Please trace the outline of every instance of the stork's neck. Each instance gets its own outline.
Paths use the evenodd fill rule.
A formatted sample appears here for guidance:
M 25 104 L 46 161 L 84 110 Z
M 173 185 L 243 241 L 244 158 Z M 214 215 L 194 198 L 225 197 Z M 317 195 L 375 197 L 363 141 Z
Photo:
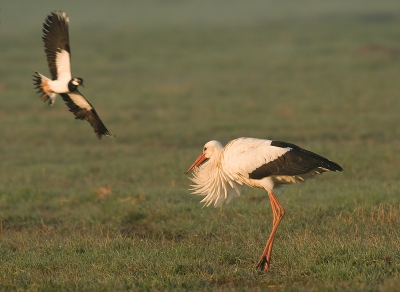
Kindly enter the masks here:
M 219 206 L 225 199 L 228 203 L 231 198 L 240 194 L 237 183 L 225 173 L 221 163 L 222 155 L 222 151 L 218 149 L 211 156 L 208 161 L 195 170 L 193 178 L 191 179 L 194 183 L 193 188 L 194 193 L 203 195 L 206 197 L 200 202 L 204 202 L 207 205 L 214 204 L 214 206 Z
M 210 165 L 207 168 L 212 172 L 220 172 L 222 169 L 221 163 L 222 155 L 222 149 L 215 149 L 214 153 L 213 154 L 208 160 L 206 163 Z
M 217 173 L 221 172 L 221 165 L 219 157 L 217 158 L 211 158 L 205 163 L 204 168 L 208 170 L 207 171 L 211 176 L 211 173 Z

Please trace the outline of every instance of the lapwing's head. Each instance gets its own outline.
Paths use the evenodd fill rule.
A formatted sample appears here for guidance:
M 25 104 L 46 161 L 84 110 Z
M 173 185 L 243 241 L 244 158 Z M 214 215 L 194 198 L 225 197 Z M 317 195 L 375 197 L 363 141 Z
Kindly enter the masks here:
M 79 85 L 84 87 L 83 80 L 83 79 L 79 77 L 76 77 L 72 79 L 72 84 L 76 86 L 80 86 Z
M 83 80 L 83 79 L 79 77 L 75 77 L 69 82 L 68 87 L 70 92 L 71 92 L 77 89 L 78 86 L 80 86 L 84 87 Z

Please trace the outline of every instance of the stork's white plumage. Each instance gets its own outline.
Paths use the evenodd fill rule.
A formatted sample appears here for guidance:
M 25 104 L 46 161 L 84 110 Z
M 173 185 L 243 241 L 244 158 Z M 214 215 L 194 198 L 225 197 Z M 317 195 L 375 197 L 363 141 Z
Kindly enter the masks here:
M 74 114 L 76 119 L 86 120 L 90 123 L 99 139 L 103 135 L 113 137 L 102 122 L 94 108 L 78 90 L 78 86 L 83 86 L 83 79 L 79 77 L 72 77 L 71 70 L 70 59 L 71 51 L 70 53 L 69 33 L 68 29 L 69 25 L 69 19 L 63 11 L 59 13 L 55 11 L 48 15 L 43 26 L 43 39 L 48 65 L 53 79 L 51 79 L 36 71 L 33 80 L 36 87 L 41 95 L 42 101 L 48 101 L 51 106 L 53 105 L 57 94 L 60 94 L 70 111 Z
M 189 168 L 187 173 L 193 172 L 193 193 L 206 196 L 202 201 L 208 206 L 213 203 L 216 207 L 224 202 L 228 203 L 232 198 L 240 195 L 240 188 L 247 185 L 256 188 L 264 188 L 268 193 L 273 213 L 273 227 L 263 252 L 257 264 L 258 268 L 265 270 L 269 269 L 273 244 L 277 228 L 285 212 L 275 195 L 273 191 L 276 187 L 286 184 L 301 182 L 315 175 L 329 171 L 343 171 L 339 165 L 319 155 L 299 147 L 293 144 L 284 142 L 251 138 L 240 138 L 230 141 L 224 148 L 219 141 L 211 141 L 205 144 L 202 153 Z

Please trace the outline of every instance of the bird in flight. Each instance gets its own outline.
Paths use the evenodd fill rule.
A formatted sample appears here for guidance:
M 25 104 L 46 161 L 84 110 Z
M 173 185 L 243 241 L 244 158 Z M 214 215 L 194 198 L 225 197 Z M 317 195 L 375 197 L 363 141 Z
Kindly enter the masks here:
M 93 128 L 98 138 L 101 139 L 102 135 L 106 136 L 113 137 L 104 125 L 96 111 L 86 98 L 78 91 L 78 86 L 84 86 L 82 77 L 72 77 L 71 70 L 71 54 L 68 29 L 69 25 L 69 19 L 64 12 L 53 11 L 46 19 L 43 25 L 43 41 L 48 64 L 51 74 L 51 79 L 36 71 L 35 72 L 33 80 L 35 87 L 41 95 L 42 101 L 48 101 L 49 105 L 53 106 L 55 101 L 56 95 L 60 94 L 70 111 L 74 114 L 76 119 L 87 120 Z
M 224 148 L 220 142 L 214 140 L 206 143 L 201 154 L 190 167 L 186 173 L 193 172 L 192 183 L 192 193 L 205 196 L 202 201 L 208 206 L 212 204 L 219 207 L 225 200 L 227 204 L 232 198 L 240 196 L 240 188 L 246 185 L 255 188 L 264 188 L 268 194 L 273 213 L 273 226 L 263 252 L 256 266 L 262 270 L 269 270 L 273 244 L 277 228 L 284 215 L 285 211 L 274 194 L 274 189 L 285 184 L 297 183 L 321 173 L 331 171 L 343 171 L 338 164 L 310 151 L 301 148 L 293 144 L 279 141 L 250 138 L 239 138 L 229 142 Z

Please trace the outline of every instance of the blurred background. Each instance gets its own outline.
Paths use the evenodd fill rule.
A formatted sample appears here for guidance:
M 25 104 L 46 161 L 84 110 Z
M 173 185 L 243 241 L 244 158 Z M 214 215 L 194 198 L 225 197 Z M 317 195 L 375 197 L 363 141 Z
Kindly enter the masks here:
M 398 118 L 400 32 L 398 28 L 400 13 L 397 1 L 262 1 L 245 1 L 35 1 L 5 2 L 1 4 L 0 45 L 0 121 L 1 125 L 0 156 L 3 175 L 0 179 L 1 187 L 12 193 L 15 188 L 62 191 L 77 187 L 84 192 L 106 185 L 124 192 L 140 192 L 133 187 L 148 189 L 157 182 L 160 189 L 175 187 L 187 193 L 188 180 L 183 173 L 207 141 L 215 139 L 225 143 L 237 137 L 245 136 L 288 141 L 326 156 L 342 165 L 346 174 L 342 179 L 367 181 L 376 180 L 387 185 L 397 184 L 399 173 L 396 153 L 400 149 Z M 86 87 L 80 90 L 93 105 L 108 128 L 118 138 L 97 140 L 87 121 L 76 121 L 59 97 L 53 108 L 40 101 L 31 80 L 34 70 L 49 76 L 42 40 L 42 25 L 47 15 L 54 10 L 65 11 L 69 17 L 73 75 L 84 78 Z
M 207 141 L 215 139 L 225 143 L 237 137 L 246 136 L 288 141 L 322 154 L 340 163 L 346 171 L 346 178 L 375 179 L 388 184 L 399 179 L 396 154 L 399 148 L 398 112 L 400 33 L 398 28 L 400 13 L 397 1 L 260 1 L 124 1 L 20 1 L 17 5 L 9 1 L 1 4 L 0 45 L 0 77 L 1 167 L 4 174 L 0 180 L 3 189 L 25 186 L 34 182 L 38 189 L 80 184 L 89 189 L 98 185 L 129 185 L 144 175 L 148 181 L 139 180 L 143 187 L 155 181 L 162 181 L 168 187 L 178 182 L 179 187 L 186 188 L 187 180 L 183 173 Z M 80 90 L 94 106 L 107 127 L 117 138 L 98 141 L 88 123 L 75 120 L 59 97 L 53 109 L 41 102 L 30 78 L 35 70 L 49 76 L 42 40 L 42 24 L 52 10 L 65 10 L 70 18 L 70 35 L 73 75 L 84 78 L 86 87 Z

